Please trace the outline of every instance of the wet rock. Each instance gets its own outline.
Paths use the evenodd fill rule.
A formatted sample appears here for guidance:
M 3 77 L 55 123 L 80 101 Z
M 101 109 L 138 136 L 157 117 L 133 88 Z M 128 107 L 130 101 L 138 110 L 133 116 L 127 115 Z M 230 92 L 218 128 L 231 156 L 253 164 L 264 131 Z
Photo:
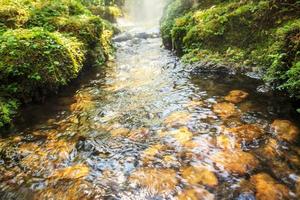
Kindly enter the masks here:
M 226 102 L 221 102 L 223 103 L 218 103 L 213 105 L 213 112 L 217 114 L 217 115 L 223 119 L 225 119 L 239 115 L 238 114 L 238 113 L 237 109 L 236 109 L 234 104 Z
M 119 35 L 115 37 L 114 37 L 112 41 L 115 42 L 122 42 L 127 41 L 132 39 L 134 37 L 129 33 L 124 33 Z
M 215 174 L 211 171 L 201 166 L 189 166 L 191 167 L 186 167 L 180 170 L 181 172 L 182 177 L 188 183 L 192 185 L 197 184 L 201 184 L 207 186 L 213 187 L 218 185 L 218 180 Z
M 197 188 L 193 189 L 189 189 L 185 190 L 178 195 L 176 199 L 179 200 L 213 200 L 215 199 L 213 194 L 212 194 L 208 191 L 202 188 Z
M 83 164 L 80 164 L 72 166 L 57 170 L 50 176 L 50 179 L 58 180 L 63 179 L 77 179 L 86 177 L 89 173 L 89 168 Z
M 248 93 L 241 90 L 233 90 L 231 91 L 230 91 L 228 95 L 225 98 L 225 100 L 235 104 L 238 103 L 242 102 L 245 99 L 250 95 Z
M 174 112 L 170 114 L 166 119 L 165 117 L 164 123 L 165 125 L 170 127 L 177 126 L 187 125 L 187 124 L 190 120 L 191 119 L 191 115 L 187 112 L 180 111 L 178 112 Z
M 294 142 L 296 142 L 296 140 L 299 134 L 299 128 L 292 123 L 291 121 L 285 120 L 276 120 L 272 123 L 271 127 L 276 135 L 276 137 L 280 140 L 282 140 L 293 143 Z
M 277 158 L 281 157 L 283 153 L 279 148 L 280 147 L 277 140 L 276 140 L 272 138 L 270 138 L 260 151 L 259 151 L 261 155 L 263 155 L 266 159 L 270 159 Z
M 192 139 L 193 135 L 193 133 L 189 131 L 190 130 L 186 127 L 182 127 L 180 128 L 175 130 L 169 131 L 160 132 L 158 133 L 160 137 L 170 137 L 174 139 L 177 142 L 182 145 L 184 145 Z
M 227 135 L 220 135 L 216 137 L 216 146 L 222 149 L 227 150 L 232 150 L 236 148 L 240 148 L 240 146 L 236 141 L 236 139 Z
M 269 175 L 265 173 L 260 173 L 251 177 L 250 182 L 255 185 L 256 193 L 256 199 L 259 200 L 286 200 L 290 199 L 289 193 L 289 189 L 284 185 L 278 183 Z
M 248 143 L 258 139 L 264 135 L 263 129 L 258 125 L 252 124 L 246 124 L 248 125 L 243 125 L 238 127 L 230 128 L 225 128 L 224 133 L 227 134 L 234 136 L 237 140 L 238 142 L 242 142 L 244 141 Z
M 130 131 L 129 129 L 125 128 L 117 128 L 110 131 L 110 132 L 113 137 L 120 137 L 120 136 L 124 137 L 128 135 Z
M 94 186 L 90 183 L 84 180 L 80 179 L 76 180 L 68 181 L 63 181 L 59 183 L 54 184 L 36 192 L 33 197 L 34 200 L 47 199 L 53 199 L 74 200 L 79 200 L 98 199 L 103 199 L 100 197 L 104 196 L 105 192 L 102 188 L 99 188 Z
M 192 69 L 192 74 L 196 74 L 194 75 L 201 74 L 216 74 L 223 75 L 223 76 L 227 74 L 229 75 L 232 74 L 236 74 L 236 72 L 233 67 L 220 64 L 213 62 L 198 62 L 191 64 L 190 68 L 191 67 L 193 70 Z
M 155 156 L 163 150 L 165 149 L 165 146 L 164 146 L 160 144 L 155 144 L 157 145 L 153 145 L 149 147 L 145 150 L 144 151 L 142 154 L 142 159 L 143 163 L 147 164 L 148 163 L 153 160 L 154 160 Z
M 172 166 L 176 166 L 180 164 L 175 156 L 171 155 L 164 155 L 166 156 L 162 156 L 164 157 L 162 158 L 164 166 L 170 167 Z
M 289 164 L 281 160 L 277 160 L 273 159 L 275 160 L 268 161 L 268 166 L 272 173 L 273 173 L 274 177 L 286 183 L 291 183 L 292 178 L 291 178 L 295 173 L 296 175 L 296 171 L 290 168 Z
M 170 169 L 165 169 L 145 168 L 141 168 L 134 172 L 133 172 L 129 178 L 130 183 L 134 183 L 146 188 L 152 192 L 155 193 L 161 193 L 159 194 L 169 193 L 175 190 L 175 188 L 178 183 L 178 181 L 176 177 L 176 173 L 174 170 Z
M 218 167 L 222 169 L 223 168 L 227 171 L 234 174 L 243 175 L 251 171 L 257 167 L 259 163 L 257 159 L 251 154 L 240 150 L 237 150 L 233 151 L 221 151 L 212 156 L 213 163 L 214 161 Z

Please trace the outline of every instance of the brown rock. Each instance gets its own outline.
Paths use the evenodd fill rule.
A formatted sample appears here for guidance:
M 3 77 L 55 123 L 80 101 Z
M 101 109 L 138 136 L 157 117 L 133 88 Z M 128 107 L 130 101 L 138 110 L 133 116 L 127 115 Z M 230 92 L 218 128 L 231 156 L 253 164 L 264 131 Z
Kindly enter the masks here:
M 180 127 L 180 128 L 175 130 L 162 132 L 160 132 L 157 134 L 161 137 L 169 136 L 175 139 L 179 144 L 184 145 L 189 142 L 192 138 L 193 137 L 193 133 L 189 131 L 190 130 L 186 127 Z
M 166 126 L 170 126 L 170 127 L 174 126 L 178 126 L 187 125 L 187 124 L 191 118 L 191 117 L 190 113 L 182 111 L 178 111 L 180 112 L 174 112 L 167 117 L 164 121 L 164 123 Z
M 236 109 L 234 104 L 226 102 L 221 102 L 223 103 L 218 103 L 213 106 L 213 112 L 217 114 L 217 115 L 223 119 L 227 119 L 227 118 L 236 116 L 238 115 L 238 111 Z
M 212 159 L 216 164 L 218 167 L 223 168 L 228 172 L 237 174 L 242 175 L 256 168 L 259 163 L 255 157 L 251 154 L 246 152 L 244 152 L 241 150 L 237 150 L 233 151 L 223 151 L 219 152 L 212 157 Z
M 255 185 L 256 193 L 256 199 L 259 200 L 285 200 L 290 199 L 289 193 L 289 189 L 284 185 L 277 183 L 272 177 L 265 173 L 260 173 L 251 177 L 250 182 Z
M 176 173 L 174 170 L 170 169 L 164 169 L 146 168 L 142 168 L 132 173 L 129 179 L 131 183 L 135 183 L 150 190 L 152 192 L 164 194 L 162 193 L 168 193 L 174 191 L 176 186 L 178 183 L 178 181 L 176 177 Z
M 181 193 L 178 195 L 176 199 L 181 200 L 213 200 L 215 199 L 213 194 L 212 194 L 208 191 L 202 188 L 197 188 L 195 189 L 189 189 L 185 190 Z
M 249 125 L 244 125 L 233 128 L 226 128 L 224 132 L 234 136 L 237 140 L 239 142 L 245 141 L 246 142 L 251 142 L 261 137 L 264 133 L 262 129 L 258 125 L 252 124 L 247 124 Z
M 182 177 L 190 184 L 202 184 L 208 186 L 213 187 L 218 185 L 218 180 L 215 174 L 211 171 L 203 167 L 199 166 L 189 166 L 191 167 L 186 167 L 182 169 L 181 170 Z
M 248 93 L 241 90 L 232 90 L 234 91 L 230 91 L 230 92 L 225 98 L 225 100 L 230 102 L 233 103 L 239 103 L 248 97 L 249 95 Z
M 296 126 L 291 122 L 287 120 L 276 120 L 272 123 L 271 127 L 274 131 L 276 135 L 279 140 L 284 140 L 290 142 L 295 142 L 299 134 L 299 128 Z

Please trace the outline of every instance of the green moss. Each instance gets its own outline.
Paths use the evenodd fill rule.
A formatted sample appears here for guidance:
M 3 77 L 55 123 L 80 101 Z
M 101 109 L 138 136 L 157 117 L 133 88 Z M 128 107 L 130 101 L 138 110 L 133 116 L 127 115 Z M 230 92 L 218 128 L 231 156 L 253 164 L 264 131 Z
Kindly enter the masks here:
M 12 28 L 16 28 L 21 26 L 28 21 L 30 13 L 29 12 L 27 8 L 17 1 L 6 1 L 0 0 L 0 24 L 4 24 L 7 27 Z
M 59 32 L 62 32 L 71 34 L 71 35 L 76 37 L 88 45 L 92 45 L 98 41 L 100 37 L 103 30 L 103 22 L 100 18 L 96 16 L 78 15 L 77 16 L 65 17 L 58 17 L 53 19 L 53 24 Z
M 166 46 L 176 51 L 179 55 L 183 56 L 183 60 L 187 62 L 206 61 L 210 60 L 215 62 L 229 64 L 232 66 L 242 66 L 247 65 L 264 67 L 268 72 L 265 80 L 272 83 L 276 88 L 287 91 L 293 96 L 300 98 L 299 69 L 299 36 L 300 32 L 299 23 L 299 1 L 293 0 L 284 0 L 280 1 L 272 0 L 238 1 L 240 0 L 208 1 L 194 1 L 193 5 L 184 5 L 182 1 L 176 0 L 171 2 L 165 11 L 165 16 L 161 24 L 161 29 L 162 37 L 168 42 L 164 42 Z
M 9 85 L 14 84 L 16 89 L 12 95 L 13 96 L 24 101 L 29 101 L 39 93 L 45 93 L 50 90 L 52 91 L 56 90 L 59 86 L 67 84 L 71 79 L 76 77 L 81 69 L 84 57 L 83 44 L 75 38 L 63 36 L 62 34 L 56 32 L 52 33 L 46 31 L 40 28 L 35 28 L 33 29 L 20 29 L 10 30 L 4 33 L 0 38 L 0 80 L 2 85 Z
M 72 78 L 76 78 L 84 65 L 90 66 L 95 64 L 98 66 L 102 64 L 110 58 L 114 51 L 111 43 L 111 39 L 116 29 L 107 21 L 103 18 L 111 19 L 120 14 L 120 10 L 115 6 L 125 3 L 121 0 L 94 0 L 90 1 L 80 0 L 0 0 L 0 127 L 10 123 L 19 106 L 25 103 L 35 100 L 39 100 L 51 92 L 56 92 L 60 86 L 68 84 Z M 104 15 L 93 15 L 90 10 L 91 6 L 100 6 L 104 8 L 107 13 Z

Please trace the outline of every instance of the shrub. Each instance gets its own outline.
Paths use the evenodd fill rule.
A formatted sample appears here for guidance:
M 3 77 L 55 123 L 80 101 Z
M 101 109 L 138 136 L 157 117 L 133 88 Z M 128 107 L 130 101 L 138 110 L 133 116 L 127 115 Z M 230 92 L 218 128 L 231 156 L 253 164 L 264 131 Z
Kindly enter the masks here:
M 55 91 L 59 86 L 67 84 L 71 79 L 76 77 L 81 69 L 84 56 L 83 44 L 75 38 L 63 36 L 62 34 L 56 32 L 52 33 L 48 32 L 41 28 L 35 28 L 33 29 L 20 29 L 10 30 L 4 33 L 0 38 L 0 80 L 2 85 L 9 85 L 14 84 L 15 89 L 13 96 L 25 101 L 31 101 L 33 97 L 47 92 L 48 91 Z
M 13 116 L 14 116 L 19 105 L 17 100 L 11 99 L 6 99 L 0 98 L 0 128 L 1 128 L 10 123 L 11 123 Z
M 16 1 L 6 1 L 0 0 L 0 25 L 1 23 L 3 24 L 7 27 L 12 28 L 16 28 L 21 26 L 28 21 L 29 17 L 29 11 L 21 4 Z

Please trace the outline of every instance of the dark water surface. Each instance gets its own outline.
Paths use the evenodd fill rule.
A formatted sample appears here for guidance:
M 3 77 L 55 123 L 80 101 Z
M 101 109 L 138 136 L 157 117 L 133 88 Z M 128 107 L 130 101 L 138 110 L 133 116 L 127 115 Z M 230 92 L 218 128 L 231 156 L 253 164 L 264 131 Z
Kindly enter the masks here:
M 183 65 L 168 51 L 161 47 L 161 40 L 153 30 L 146 31 L 131 27 L 128 31 L 132 36 L 116 42 L 117 51 L 115 60 L 108 63 L 107 67 L 94 69 L 82 76 L 73 88 L 64 91 L 57 97 L 50 99 L 46 104 L 34 106 L 24 109 L 23 114 L 18 123 L 18 131 L 0 139 L 0 199 L 132 199 L 136 200 L 149 199 L 237 199 L 241 200 L 264 199 L 297 199 L 296 195 L 300 190 L 300 149 L 297 143 L 299 131 L 295 121 L 291 115 L 293 109 L 284 98 L 267 93 L 260 93 L 257 89 L 261 82 L 244 76 L 212 75 L 203 74 L 191 75 L 191 70 Z M 228 96 L 231 90 L 239 90 Z

